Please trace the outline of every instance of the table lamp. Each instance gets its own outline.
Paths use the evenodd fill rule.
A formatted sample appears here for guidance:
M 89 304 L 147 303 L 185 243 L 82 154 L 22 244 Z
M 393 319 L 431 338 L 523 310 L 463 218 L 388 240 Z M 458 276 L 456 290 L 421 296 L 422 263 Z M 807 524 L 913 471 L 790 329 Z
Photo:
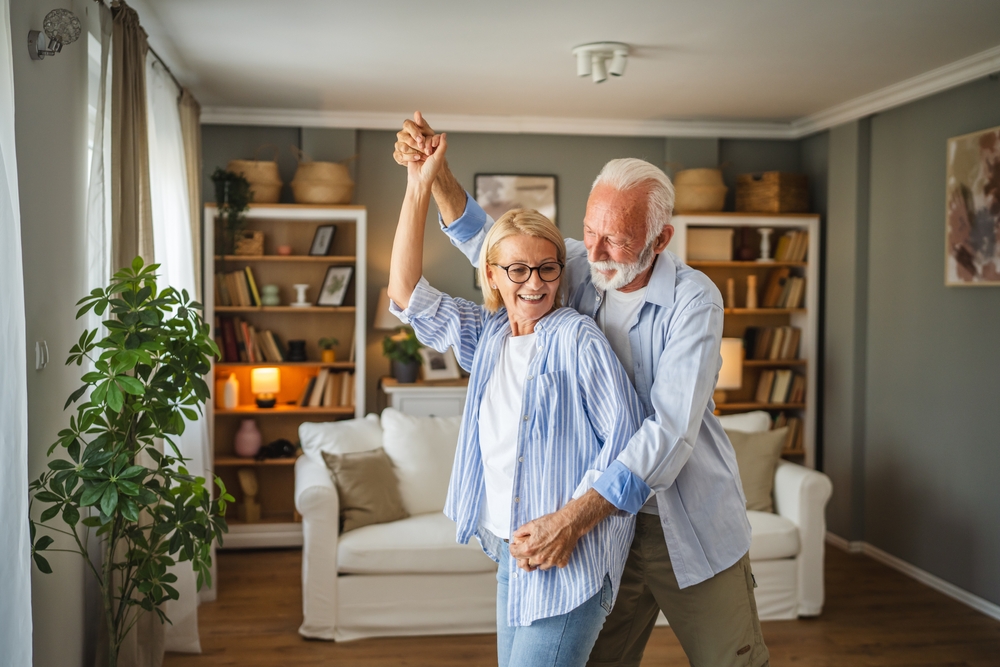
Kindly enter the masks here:
M 741 388 L 742 382 L 743 359 L 744 355 L 743 340 L 739 338 L 722 338 L 721 343 L 722 364 L 713 398 L 716 405 L 726 403 L 728 398 L 726 390 L 733 390 Z
M 251 375 L 251 391 L 256 397 L 256 403 L 259 408 L 271 408 L 275 406 L 276 402 L 276 395 L 280 388 L 280 373 L 278 368 L 257 368 L 252 370 Z
M 374 329 L 379 330 L 396 330 L 403 326 L 400 320 L 390 312 L 389 308 L 390 300 L 387 293 L 387 288 L 381 288 L 379 296 L 378 304 L 375 311 L 375 317 L 373 325 Z

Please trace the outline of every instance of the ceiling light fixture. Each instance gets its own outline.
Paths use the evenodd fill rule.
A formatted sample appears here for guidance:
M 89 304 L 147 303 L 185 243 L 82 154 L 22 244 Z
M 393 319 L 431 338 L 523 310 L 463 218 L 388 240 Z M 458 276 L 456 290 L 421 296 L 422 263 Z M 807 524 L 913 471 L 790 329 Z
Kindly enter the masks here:
M 599 42 L 581 45 L 573 48 L 572 53 L 577 57 L 577 76 L 591 76 L 594 83 L 600 83 L 606 80 L 608 74 L 621 77 L 624 73 L 630 48 L 626 43 L 612 42 Z
M 46 38 L 45 48 L 40 48 L 41 31 L 30 30 L 28 36 L 28 44 L 29 54 L 32 60 L 40 60 L 47 56 L 52 56 L 60 52 L 63 46 L 74 42 L 79 38 L 82 30 L 81 21 L 71 12 L 64 9 L 56 9 L 49 12 L 43 19 L 43 28 Z

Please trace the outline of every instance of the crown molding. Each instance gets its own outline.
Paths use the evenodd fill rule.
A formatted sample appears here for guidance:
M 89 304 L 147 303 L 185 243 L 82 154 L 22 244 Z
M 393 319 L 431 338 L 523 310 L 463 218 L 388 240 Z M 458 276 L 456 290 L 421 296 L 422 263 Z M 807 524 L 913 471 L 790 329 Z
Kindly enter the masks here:
M 442 131 L 535 134 L 666 137 L 791 139 L 793 130 L 790 123 L 747 121 L 653 121 L 608 119 L 519 116 L 497 116 L 433 114 L 435 128 Z M 218 124 L 396 130 L 400 128 L 403 120 L 410 117 L 410 113 L 325 111 L 228 107 L 204 107 L 200 121 L 204 124 Z
M 1000 70 L 1000 46 L 998 46 L 816 113 L 788 122 L 741 120 L 646 120 L 433 114 L 435 128 L 443 131 L 496 133 L 701 138 L 797 139 L 955 87 Z M 200 122 L 210 124 L 397 130 L 410 113 L 329 111 L 232 107 L 204 107 Z
M 1000 46 L 998 46 L 851 100 L 817 113 L 796 120 L 791 123 L 796 139 L 824 130 L 935 94 L 988 75 L 1000 71 Z

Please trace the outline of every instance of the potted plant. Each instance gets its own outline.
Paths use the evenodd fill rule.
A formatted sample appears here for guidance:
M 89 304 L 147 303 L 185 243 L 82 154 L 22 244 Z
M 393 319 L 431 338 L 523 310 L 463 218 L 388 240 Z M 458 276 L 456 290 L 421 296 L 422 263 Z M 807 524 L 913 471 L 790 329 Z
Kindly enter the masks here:
M 162 622 L 169 621 L 161 609 L 162 602 L 180 597 L 168 568 L 179 561 L 191 561 L 199 588 L 211 584 L 211 544 L 228 530 L 223 516 L 228 502 L 234 501 L 219 478 L 214 479 L 219 488 L 214 500 L 204 478 L 190 475 L 172 438 L 183 433 L 186 419 L 197 419 L 210 393 L 202 376 L 210 371 L 210 358 L 219 355 L 208 324 L 202 321 L 200 304 L 171 288 L 157 289 L 155 264 L 145 267 L 138 257 L 131 266 L 116 273 L 106 289 L 96 289 L 78 302 L 77 319 L 91 310 L 105 318 L 106 336 L 98 339 L 99 329 L 85 330 L 71 350 L 67 364 L 91 362 L 93 368 L 82 375 L 83 385 L 69 396 L 64 407 L 79 401 L 75 413 L 48 451 L 63 450 L 48 462 L 48 469 L 30 484 L 31 502 L 45 505 L 38 522 L 31 521 L 32 557 L 42 573 L 53 571 L 43 553 L 58 550 L 79 553 L 98 581 L 102 599 L 102 630 L 108 637 L 107 665 L 116 667 L 120 646 L 142 612 L 155 612 Z M 66 535 L 67 548 L 49 549 L 55 542 L 49 534 L 38 536 L 39 530 Z M 88 532 L 95 531 L 102 548 L 91 560 Z
M 253 196 L 249 182 L 243 175 L 217 168 L 213 173 L 211 178 L 214 184 L 219 217 L 222 223 L 222 244 L 223 254 L 231 254 L 235 253 L 236 239 L 245 225 L 245 215 Z
M 321 359 L 323 363 L 334 363 L 336 359 L 335 351 L 333 348 L 339 344 L 339 340 L 334 337 L 325 337 L 319 339 L 318 344 L 321 350 Z
M 419 373 L 421 358 L 419 351 L 423 346 L 417 339 L 413 330 L 408 327 L 403 327 L 396 334 L 383 338 L 383 355 L 391 360 L 392 375 L 399 383 L 411 383 L 415 382 Z

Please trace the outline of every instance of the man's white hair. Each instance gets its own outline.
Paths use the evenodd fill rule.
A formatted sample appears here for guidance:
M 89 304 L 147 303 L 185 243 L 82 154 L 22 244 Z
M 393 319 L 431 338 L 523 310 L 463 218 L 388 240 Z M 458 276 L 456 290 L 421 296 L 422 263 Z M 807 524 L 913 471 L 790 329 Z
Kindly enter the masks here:
M 670 221 L 673 209 L 675 196 L 674 188 L 670 180 L 662 170 L 647 161 L 635 158 L 622 158 L 609 161 L 600 172 L 592 185 L 592 189 L 601 184 L 622 192 L 641 187 L 647 189 L 647 223 L 646 246 L 652 243 Z

